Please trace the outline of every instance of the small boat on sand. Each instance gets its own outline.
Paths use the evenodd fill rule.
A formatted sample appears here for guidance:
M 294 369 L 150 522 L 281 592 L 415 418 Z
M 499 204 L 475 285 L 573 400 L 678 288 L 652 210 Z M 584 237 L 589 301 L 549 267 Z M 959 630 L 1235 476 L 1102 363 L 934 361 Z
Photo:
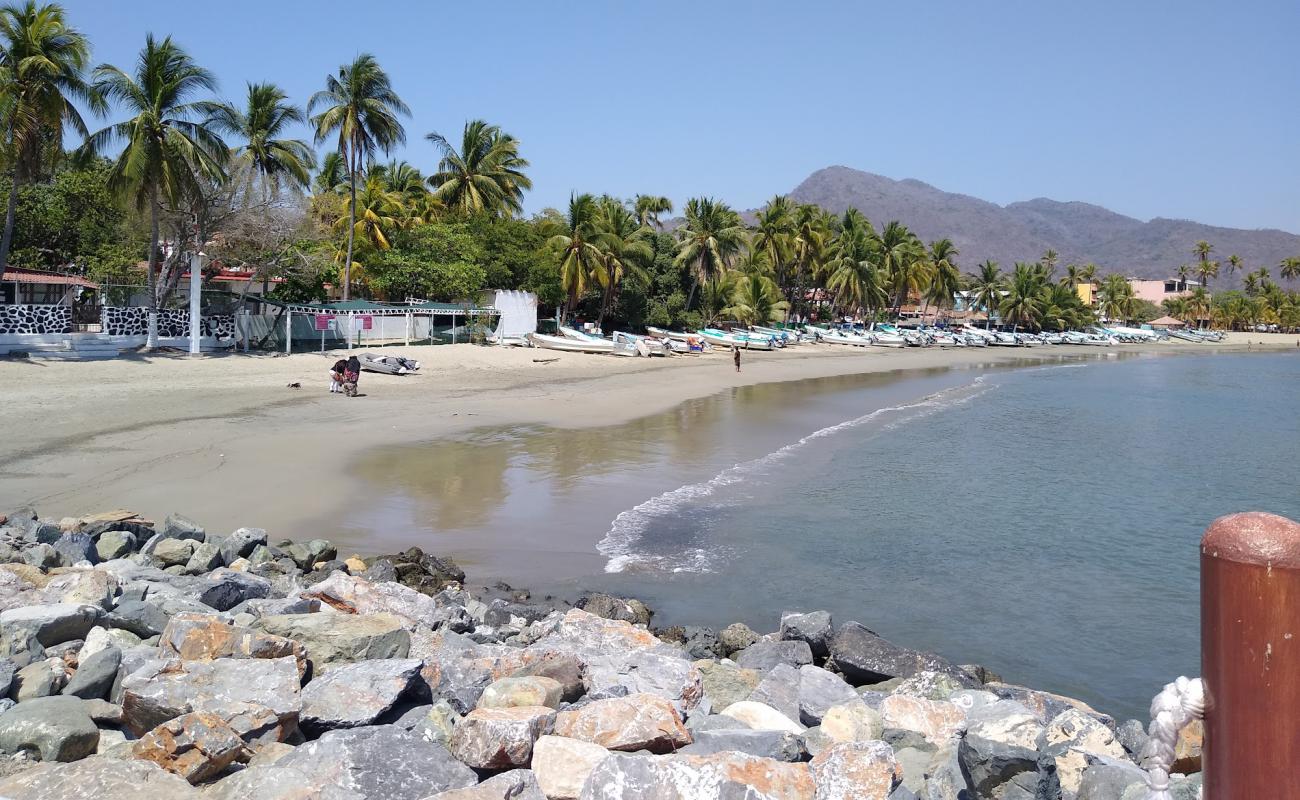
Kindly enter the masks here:
M 369 352 L 356 354 L 362 370 L 372 372 L 384 374 L 403 375 L 416 371 L 420 368 L 420 362 L 402 357 L 389 355 L 381 355 Z
M 553 336 L 536 333 L 531 333 L 527 335 L 531 344 L 535 347 L 546 349 L 571 352 L 598 353 L 612 354 L 616 346 L 613 341 L 595 338 L 578 339 L 561 336 Z

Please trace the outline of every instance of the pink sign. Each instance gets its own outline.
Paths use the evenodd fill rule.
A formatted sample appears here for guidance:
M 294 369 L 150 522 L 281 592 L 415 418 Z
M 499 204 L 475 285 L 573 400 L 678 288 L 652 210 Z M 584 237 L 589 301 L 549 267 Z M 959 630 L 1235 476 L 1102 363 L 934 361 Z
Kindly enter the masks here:
M 314 317 L 314 330 L 323 332 L 329 330 L 331 320 L 333 319 L 332 315 L 324 314 L 316 314 Z
M 373 315 L 361 315 L 360 318 L 362 330 L 372 330 L 373 326 Z

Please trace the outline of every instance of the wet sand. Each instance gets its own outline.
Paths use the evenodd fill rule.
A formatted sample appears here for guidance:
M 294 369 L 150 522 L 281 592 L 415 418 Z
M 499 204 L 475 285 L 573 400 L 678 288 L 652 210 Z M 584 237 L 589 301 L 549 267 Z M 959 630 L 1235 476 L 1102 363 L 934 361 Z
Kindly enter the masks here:
M 5 433 L 0 452 L 0 509 L 31 503 L 44 515 L 75 515 L 124 506 L 155 519 L 177 510 L 218 531 L 245 525 L 267 528 L 273 538 L 334 537 L 365 554 L 426 537 L 415 525 L 425 519 L 435 527 L 465 527 L 464 521 L 491 511 L 500 492 L 483 491 L 481 468 L 465 465 L 491 456 L 476 437 L 525 428 L 591 429 L 652 417 L 692 401 L 741 387 L 847 375 L 896 374 L 935 368 L 970 368 L 1117 357 L 1119 353 L 1227 352 L 1261 346 L 1262 334 L 1242 335 L 1218 346 L 1176 343 L 1091 349 L 1078 347 L 865 350 L 811 345 L 773 353 L 745 353 L 742 373 L 736 374 L 727 354 L 667 359 L 625 359 L 548 351 L 456 346 L 397 348 L 391 350 L 425 362 L 420 374 L 404 377 L 364 374 L 358 400 L 327 393 L 326 372 L 337 353 L 273 356 L 141 356 L 102 362 L 0 361 L 0 379 L 7 388 L 0 409 Z M 360 520 L 374 500 L 374 486 L 414 479 L 376 455 L 401 444 L 417 449 L 426 462 L 411 475 L 437 475 L 444 484 L 436 511 L 413 509 L 408 521 L 386 509 L 369 532 Z M 527 540 L 539 575 L 571 559 L 597 559 L 594 554 L 529 531 L 528 503 L 520 503 L 522 518 L 506 521 L 482 547 L 463 548 L 470 557 Z M 598 436 L 537 456 L 554 462 L 556 474 L 599 471 L 600 454 L 618 453 L 619 439 Z M 651 422 L 640 440 L 690 446 L 698 428 L 666 416 Z M 601 514 L 574 497 L 566 503 L 575 519 Z M 1279 336 L 1273 347 L 1295 348 L 1295 337 Z M 460 444 L 438 445 L 448 437 L 461 437 Z M 634 447 L 624 458 L 640 458 Z

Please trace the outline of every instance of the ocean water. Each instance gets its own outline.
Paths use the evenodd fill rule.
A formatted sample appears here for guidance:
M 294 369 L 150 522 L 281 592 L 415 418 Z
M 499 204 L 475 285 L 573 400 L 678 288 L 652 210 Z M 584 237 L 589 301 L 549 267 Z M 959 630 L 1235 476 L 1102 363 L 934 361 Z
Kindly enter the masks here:
M 651 603 L 664 623 L 718 626 L 737 619 L 769 631 L 782 610 L 830 609 L 838 620 L 855 619 L 898 643 L 938 652 L 962 663 L 982 663 L 1013 681 L 1078 697 L 1112 714 L 1140 717 L 1162 684 L 1181 674 L 1199 675 L 1198 538 L 1212 519 L 1235 511 L 1264 510 L 1300 519 L 1299 356 L 1258 354 L 1143 358 L 987 372 L 807 432 L 783 445 L 646 499 L 616 514 L 598 548 L 606 557 L 606 574 L 585 584 L 633 594 Z

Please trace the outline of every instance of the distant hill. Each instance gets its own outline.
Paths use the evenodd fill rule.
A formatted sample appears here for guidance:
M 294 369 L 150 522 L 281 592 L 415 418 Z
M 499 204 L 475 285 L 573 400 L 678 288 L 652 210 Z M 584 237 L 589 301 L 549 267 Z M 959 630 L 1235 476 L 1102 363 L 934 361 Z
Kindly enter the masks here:
M 902 221 L 927 242 L 945 236 L 952 239 L 960 251 L 959 262 L 966 272 L 985 259 L 992 259 L 1008 269 L 1014 262 L 1035 260 L 1049 247 L 1060 254 L 1060 264 L 1092 262 L 1105 270 L 1150 278 L 1168 278 L 1182 263 L 1194 263 L 1193 244 L 1202 239 L 1215 245 L 1214 257 L 1224 263 L 1231 253 L 1240 256 L 1247 271 L 1266 265 L 1278 280 L 1277 265 L 1285 257 L 1300 256 L 1300 236 L 1275 229 L 1246 230 L 1211 226 L 1190 221 L 1158 218 L 1145 222 L 1090 204 L 1041 198 L 1003 206 L 973 197 L 944 191 L 917 180 L 897 180 L 836 165 L 813 173 L 789 194 L 794 201 L 816 204 L 836 214 L 855 206 L 878 227 L 891 220 Z M 1221 273 L 1220 284 L 1227 284 L 1226 267 Z

